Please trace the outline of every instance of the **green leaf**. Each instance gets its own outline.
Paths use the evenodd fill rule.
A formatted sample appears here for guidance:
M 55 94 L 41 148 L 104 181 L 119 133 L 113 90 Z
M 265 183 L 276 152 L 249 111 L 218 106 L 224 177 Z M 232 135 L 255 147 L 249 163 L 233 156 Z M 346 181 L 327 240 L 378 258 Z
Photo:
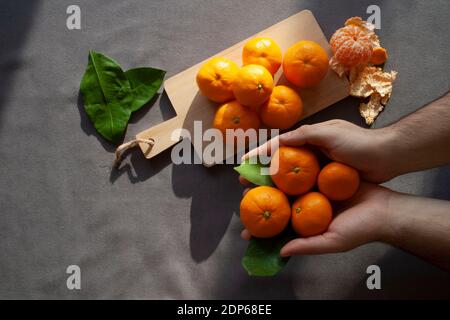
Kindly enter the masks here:
M 131 111 L 133 112 L 138 110 L 150 101 L 154 96 L 162 84 L 166 71 L 158 69 L 147 67 L 137 68 L 131 69 L 125 72 L 125 74 L 129 81 L 132 90 L 133 98 L 133 102 L 131 107 Z
M 256 163 L 250 163 L 250 159 L 246 159 L 240 166 L 234 168 L 237 172 L 247 180 L 252 183 L 256 185 L 260 185 L 271 186 L 273 185 L 270 175 L 261 175 L 261 171 L 265 166 L 258 162 Z M 251 161 L 254 162 L 256 161 Z
M 130 83 L 120 66 L 112 59 L 100 53 L 94 51 L 90 51 L 88 65 L 80 85 L 80 89 L 82 94 L 85 109 L 90 120 L 98 132 L 107 139 L 114 142 L 118 142 L 123 136 L 127 126 L 131 113 L 131 108 L 133 101 L 133 96 L 131 93 Z
M 281 234 L 272 238 L 265 239 L 252 237 L 249 241 L 249 244 L 242 260 L 242 264 L 244 268 L 250 276 L 274 276 L 285 266 L 289 259 L 290 258 L 282 258 L 279 254 L 282 247 L 288 242 L 296 237 L 291 228 L 289 228 Z

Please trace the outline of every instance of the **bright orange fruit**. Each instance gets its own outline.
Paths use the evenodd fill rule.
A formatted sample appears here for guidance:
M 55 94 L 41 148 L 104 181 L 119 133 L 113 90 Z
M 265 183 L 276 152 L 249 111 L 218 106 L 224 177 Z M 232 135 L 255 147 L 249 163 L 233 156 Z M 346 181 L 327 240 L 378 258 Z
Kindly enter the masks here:
M 331 162 L 324 167 L 319 174 L 318 179 L 318 186 L 320 191 L 331 200 L 346 200 L 351 198 L 357 191 L 359 187 L 360 180 L 358 171 L 351 167 L 338 162 Z
M 196 80 L 201 93 L 212 101 L 222 103 L 233 99 L 234 98 L 232 86 L 239 69 L 236 63 L 226 58 L 221 57 L 217 57 L 209 60 L 202 65 L 196 77 Z
M 278 44 L 274 40 L 270 38 L 264 37 L 258 37 L 250 40 L 246 43 L 243 49 L 242 55 L 243 65 L 255 64 L 263 66 L 273 75 L 277 72 L 282 62 L 282 51 Z
M 318 192 L 310 192 L 298 198 L 292 205 L 291 222 L 294 229 L 298 234 L 304 237 L 308 237 L 318 235 L 324 233 L 327 229 L 332 220 L 332 207 L 329 201 L 325 196 Z
M 237 74 L 233 86 L 233 91 L 236 98 L 243 106 L 257 107 L 263 104 L 269 97 L 273 89 L 273 78 L 269 71 L 264 67 L 259 65 L 252 64 L 242 67 Z
M 273 181 L 280 190 L 289 195 L 298 195 L 308 192 L 315 185 L 320 168 L 318 161 L 314 153 L 305 147 L 298 148 L 285 146 L 280 146 L 272 157 L 270 168 L 271 177 Z
M 283 68 L 286 78 L 292 83 L 301 88 L 307 88 L 317 86 L 327 74 L 329 58 L 326 52 L 320 45 L 315 42 L 304 40 L 306 41 L 301 41 L 295 44 L 286 51 L 283 62 Z
M 365 64 L 370 60 L 372 53 L 372 44 L 369 34 L 359 27 L 354 25 L 348 25 L 337 30 L 330 39 L 330 44 L 334 53 L 334 55 L 337 61 L 350 68 L 354 67 L 360 64 Z
M 386 49 L 381 47 L 377 47 L 372 50 L 372 54 L 370 62 L 374 64 L 375 65 L 379 65 L 384 64 L 388 57 Z
M 260 126 L 260 121 L 257 113 L 249 108 L 243 106 L 235 100 L 234 100 L 220 106 L 216 112 L 213 123 L 213 127 L 219 129 L 222 133 L 225 140 L 226 134 L 226 129 L 241 129 L 245 131 L 249 129 L 253 129 L 258 130 Z M 238 138 L 237 134 L 234 139 Z
M 259 186 L 248 191 L 244 196 L 240 204 L 240 218 L 243 224 L 253 237 L 266 238 L 272 237 L 280 233 L 285 229 L 289 222 L 291 211 L 289 202 L 285 194 L 276 188 L 265 186 Z
M 303 104 L 300 97 L 295 90 L 283 85 L 279 85 L 274 88 L 268 101 L 260 108 L 260 115 L 263 123 L 270 128 L 277 128 L 282 130 L 290 128 L 300 120 L 303 112 Z

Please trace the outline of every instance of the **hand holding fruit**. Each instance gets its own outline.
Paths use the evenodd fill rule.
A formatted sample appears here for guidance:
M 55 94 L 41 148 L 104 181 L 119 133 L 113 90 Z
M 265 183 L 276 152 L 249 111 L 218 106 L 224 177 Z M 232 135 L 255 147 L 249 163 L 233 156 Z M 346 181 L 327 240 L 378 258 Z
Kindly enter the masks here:
M 345 251 L 371 241 L 379 240 L 383 232 L 382 217 L 386 212 L 387 200 L 391 192 L 386 189 L 364 182 L 359 189 L 359 175 L 357 170 L 340 162 L 351 163 L 358 167 L 365 176 L 379 182 L 389 177 L 381 168 L 381 155 L 376 154 L 380 149 L 374 145 L 382 135 L 372 135 L 373 130 L 369 131 L 340 120 L 334 120 L 318 124 L 306 126 L 279 136 L 281 147 L 274 152 L 272 165 L 279 167 L 277 172 L 272 172 L 272 179 L 280 190 L 289 195 L 304 194 L 294 201 L 291 211 L 291 223 L 295 231 L 306 238 L 295 239 L 284 246 L 280 254 L 284 256 Z M 328 157 L 339 162 L 332 162 L 320 170 L 319 165 L 313 153 L 306 148 L 286 147 L 306 145 L 314 145 L 324 152 Z M 270 152 L 271 143 L 267 143 L 249 152 L 245 157 L 251 157 Z M 243 230 L 242 237 L 249 240 L 252 230 Z M 308 192 L 316 183 L 320 192 Z M 332 205 L 335 209 L 336 218 L 332 220 Z M 379 171 L 371 171 L 373 167 L 380 167 Z M 336 201 L 331 205 L 329 200 Z M 241 182 L 246 182 L 241 176 Z
M 385 188 L 369 183 L 361 183 L 360 189 L 352 199 L 339 205 L 334 218 L 325 233 L 310 237 L 294 239 L 286 244 L 281 250 L 280 255 L 285 256 L 312 254 L 318 254 L 343 252 L 367 243 L 383 239 L 387 233 L 386 228 L 388 228 L 387 219 L 387 206 L 390 197 L 393 192 Z M 244 240 L 249 240 L 251 236 L 248 230 L 243 230 L 241 235 Z
M 450 270 L 449 242 L 447 236 L 449 228 L 449 202 L 397 193 L 371 183 L 362 182 L 357 193 L 349 200 L 342 202 L 333 202 L 334 217 L 324 234 L 303 238 L 299 238 L 286 243 L 280 251 L 281 256 L 330 253 L 346 251 L 372 241 L 382 241 L 411 252 L 420 257 L 445 269 Z M 281 145 L 315 145 L 332 159 L 348 164 L 359 170 L 363 179 L 375 182 L 381 182 L 405 173 L 430 168 L 449 163 L 450 155 L 447 148 L 449 133 L 447 123 L 449 118 L 448 94 L 424 108 L 388 127 L 374 130 L 363 129 L 342 120 L 337 120 L 301 127 L 277 138 Z M 245 157 L 252 157 L 259 154 L 267 154 L 273 144 L 268 143 L 249 152 Z M 347 170 L 341 170 L 335 165 L 328 165 L 329 174 L 337 176 L 343 174 L 349 178 L 353 175 Z M 433 123 L 436 128 L 420 135 L 412 134 L 423 129 L 423 123 Z M 319 190 L 325 193 L 327 188 L 333 185 L 331 180 L 323 185 L 319 174 L 318 182 Z M 250 230 L 244 230 L 241 235 L 246 240 L 250 239 Z M 292 210 L 296 209 L 298 199 L 293 205 Z M 245 180 L 240 177 L 241 183 L 246 184 Z M 337 170 L 341 172 L 337 175 L 333 174 Z
M 246 228 L 242 237 L 270 238 L 281 233 L 289 224 L 302 238 L 291 241 L 281 251 L 282 256 L 296 254 L 334 252 L 346 250 L 377 238 L 379 233 L 377 213 L 385 212 L 379 207 L 385 205 L 384 201 L 376 202 L 390 192 L 375 186 L 364 184 L 359 192 L 359 171 L 366 181 L 383 182 L 392 177 L 386 169 L 382 148 L 378 147 L 388 135 L 379 130 L 366 130 L 344 121 L 334 120 L 327 122 L 305 126 L 277 137 L 280 148 L 274 151 L 270 171 L 271 177 L 277 188 L 262 186 L 255 188 L 246 194 L 240 204 L 240 218 Z M 300 120 L 303 112 L 303 101 L 296 91 L 286 86 L 274 86 L 273 76 L 282 64 L 284 74 L 290 83 L 302 89 L 317 86 L 328 73 L 328 56 L 321 46 L 311 41 L 300 41 L 288 49 L 283 58 L 281 50 L 274 40 L 266 38 L 256 38 L 248 41 L 243 50 L 243 67 L 239 69 L 235 63 L 225 58 L 214 58 L 203 65 L 197 76 L 197 82 L 201 93 L 213 101 L 224 103 L 217 111 L 213 122 L 214 126 L 224 134 L 227 129 L 258 129 L 261 123 L 269 128 L 288 129 Z M 315 153 L 303 145 L 315 146 L 334 161 L 321 169 Z M 273 143 L 269 142 L 250 152 L 247 156 L 266 155 Z M 343 206 L 343 200 L 353 204 L 333 220 L 333 210 Z M 291 202 L 287 196 L 295 196 Z
M 385 188 L 369 183 L 362 182 L 356 195 L 349 193 L 350 199 L 342 202 L 333 202 L 334 216 L 332 220 L 332 205 L 328 199 L 342 193 L 342 189 L 354 191 L 355 183 L 351 173 L 346 171 L 354 169 L 344 165 L 340 168 L 333 168 L 338 162 L 333 162 L 323 168 L 319 176 L 319 180 L 325 181 L 329 184 L 319 183 L 319 188 L 326 196 L 318 192 L 309 192 L 296 199 L 292 205 L 290 213 L 288 200 L 278 189 L 267 187 L 257 187 L 253 189 L 244 191 L 244 198 L 241 204 L 241 218 L 248 229 L 244 230 L 241 235 L 244 240 L 249 240 L 252 234 L 259 237 L 270 237 L 275 235 L 286 227 L 290 219 L 294 230 L 303 237 L 289 241 L 281 250 L 280 255 L 285 257 L 295 255 L 332 253 L 346 251 L 367 243 L 384 239 L 389 227 L 387 214 L 389 199 L 393 192 Z M 326 189 L 334 184 L 332 177 L 326 177 L 330 172 L 337 177 L 334 182 L 338 180 L 343 181 L 339 176 L 339 169 L 344 178 L 349 180 L 344 184 L 350 188 L 331 188 L 331 192 Z M 267 218 L 257 220 L 254 213 L 264 207 Z M 267 223 L 270 218 L 276 218 L 274 226 Z M 249 202 L 255 207 L 253 211 L 248 211 Z
M 387 222 L 387 209 L 390 196 L 393 192 L 385 188 L 369 183 L 362 183 L 357 194 L 348 201 L 339 205 L 334 218 L 325 233 L 312 237 L 295 239 L 286 244 L 281 250 L 280 255 L 285 256 L 313 254 L 318 254 L 344 252 L 370 242 L 383 240 L 389 226 Z
M 387 181 L 396 175 L 389 164 L 389 145 L 388 141 L 391 137 L 389 128 L 370 130 L 359 127 L 349 122 L 341 120 L 332 120 L 311 125 L 304 125 L 292 131 L 283 134 L 273 139 L 278 139 L 279 145 L 292 146 L 312 145 L 318 148 L 331 159 L 338 162 L 344 163 L 356 169 L 360 172 L 362 178 L 368 182 L 381 183 Z M 246 158 L 254 157 L 260 154 L 271 154 L 271 145 L 277 145 L 273 140 L 268 142 L 253 150 L 244 156 Z

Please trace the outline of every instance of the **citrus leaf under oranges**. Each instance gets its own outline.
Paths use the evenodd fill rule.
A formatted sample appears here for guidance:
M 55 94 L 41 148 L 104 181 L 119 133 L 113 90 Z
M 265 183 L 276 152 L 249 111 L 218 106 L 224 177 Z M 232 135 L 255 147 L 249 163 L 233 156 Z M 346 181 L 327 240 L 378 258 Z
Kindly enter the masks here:
M 285 266 L 289 259 L 290 258 L 284 258 L 280 256 L 280 250 L 285 244 L 296 237 L 293 231 L 290 228 L 279 235 L 271 238 L 251 238 L 244 256 L 242 259 L 242 264 L 244 268 L 250 276 L 274 276 Z
M 250 182 L 256 185 L 267 186 L 274 186 L 270 175 L 266 175 L 262 174 L 262 170 L 266 167 L 259 162 L 251 161 L 247 159 L 239 166 L 234 168 L 240 175 Z

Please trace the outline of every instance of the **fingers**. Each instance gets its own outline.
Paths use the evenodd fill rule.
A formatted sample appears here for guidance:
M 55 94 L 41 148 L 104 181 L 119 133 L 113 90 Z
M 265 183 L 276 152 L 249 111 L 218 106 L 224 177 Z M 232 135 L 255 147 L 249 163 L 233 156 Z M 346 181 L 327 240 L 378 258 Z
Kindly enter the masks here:
M 345 242 L 344 242 L 337 237 L 330 233 L 325 233 L 325 234 L 308 238 L 300 238 L 293 240 L 289 242 L 281 249 L 280 256 L 285 257 L 296 255 L 308 255 L 317 254 L 334 253 L 346 251 L 350 249 Z M 241 233 L 241 239 L 248 241 L 252 238 L 250 232 L 245 228 Z
M 252 183 L 248 181 L 248 180 L 241 176 L 239 176 L 239 181 L 242 185 L 246 187 L 243 191 L 242 196 L 246 196 L 244 195 L 251 189 L 252 185 Z
M 280 136 L 279 141 L 281 145 L 300 146 L 306 144 L 315 145 L 315 146 L 327 148 L 330 144 L 331 140 L 336 137 L 336 126 L 332 126 L 329 121 L 311 125 L 304 125 L 295 130 L 291 131 Z
M 307 137 L 306 133 L 310 131 L 308 127 L 312 127 L 308 125 L 304 125 L 302 126 L 289 132 L 283 134 L 279 136 L 279 140 L 280 144 L 294 146 L 300 146 L 305 144 L 307 139 Z
M 306 238 L 301 238 L 295 239 L 287 243 L 281 250 L 280 254 L 282 257 L 286 257 L 294 255 L 322 254 L 329 253 L 343 252 L 348 250 L 346 243 L 344 242 L 338 237 L 331 233 L 325 233 L 325 234 L 317 236 Z
M 243 240 L 249 241 L 251 237 L 250 232 L 246 229 L 245 229 L 241 232 L 241 236 Z
M 333 120 L 329 121 L 311 125 L 303 125 L 297 129 L 287 132 L 270 140 L 258 147 L 250 151 L 241 158 L 243 160 L 260 155 L 271 155 L 280 145 L 295 146 L 300 146 L 306 144 L 314 145 L 325 148 L 329 146 L 336 134 L 336 126 L 333 125 Z
M 255 157 L 259 155 L 265 155 L 269 156 L 270 155 L 278 148 L 279 144 L 279 136 L 276 137 L 271 139 L 265 143 L 258 147 L 251 150 L 246 154 L 242 157 L 242 161 L 243 161 L 249 158 Z
M 251 183 L 246 179 L 242 176 L 240 174 L 239 178 L 239 182 L 244 186 L 251 186 Z
M 243 160 L 261 155 L 265 155 L 269 156 L 279 147 L 280 143 L 284 145 L 300 145 L 305 144 L 303 134 L 300 128 L 306 127 L 304 125 L 298 129 L 285 133 L 270 140 L 258 147 L 251 150 L 241 158 Z M 283 143 L 280 142 L 283 141 Z

